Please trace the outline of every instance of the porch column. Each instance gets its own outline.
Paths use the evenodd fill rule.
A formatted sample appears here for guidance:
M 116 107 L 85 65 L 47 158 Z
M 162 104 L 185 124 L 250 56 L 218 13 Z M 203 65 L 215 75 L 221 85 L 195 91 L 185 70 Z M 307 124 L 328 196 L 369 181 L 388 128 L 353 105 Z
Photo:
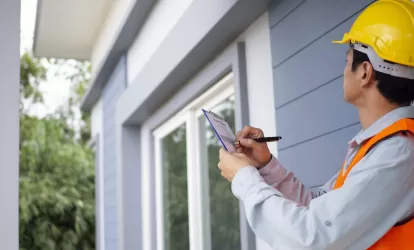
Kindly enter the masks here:
M 19 136 L 19 102 L 20 60 L 20 0 L 0 0 L 0 205 L 0 249 L 6 249 L 15 250 L 19 249 L 18 212 L 19 166 L 19 150 L 18 146 Z

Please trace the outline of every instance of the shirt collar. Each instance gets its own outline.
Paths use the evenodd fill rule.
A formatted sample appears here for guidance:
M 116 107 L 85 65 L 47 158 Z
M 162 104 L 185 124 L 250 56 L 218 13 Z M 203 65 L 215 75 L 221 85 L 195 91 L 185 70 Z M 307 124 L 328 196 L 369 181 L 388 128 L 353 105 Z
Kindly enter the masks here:
M 374 136 L 387 127 L 401 119 L 406 118 L 414 118 L 414 107 L 412 106 L 408 106 L 406 107 L 401 107 L 394 110 L 386 114 L 365 130 L 361 130 L 349 143 L 351 145 L 355 145 L 355 144 L 359 145 L 366 140 Z

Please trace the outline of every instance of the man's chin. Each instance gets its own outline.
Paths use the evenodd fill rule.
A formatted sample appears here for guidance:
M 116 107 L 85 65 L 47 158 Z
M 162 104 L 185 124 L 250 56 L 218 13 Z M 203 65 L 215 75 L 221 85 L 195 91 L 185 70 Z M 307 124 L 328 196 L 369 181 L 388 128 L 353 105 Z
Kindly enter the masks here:
M 344 95 L 344 98 L 343 98 L 346 103 L 353 105 L 355 105 L 354 99 L 355 100 L 354 98 L 350 98 Z

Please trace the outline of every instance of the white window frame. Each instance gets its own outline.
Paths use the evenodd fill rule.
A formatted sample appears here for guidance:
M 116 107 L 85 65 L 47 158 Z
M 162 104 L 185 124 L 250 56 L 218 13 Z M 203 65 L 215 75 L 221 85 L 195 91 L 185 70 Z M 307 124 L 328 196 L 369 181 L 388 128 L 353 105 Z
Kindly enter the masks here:
M 201 108 L 209 110 L 234 94 L 235 90 L 233 82 L 233 73 L 231 72 L 222 78 L 213 86 L 199 97 L 187 105 L 179 112 L 153 131 L 155 152 L 155 186 L 157 231 L 156 235 L 157 239 L 157 250 L 165 250 L 164 223 L 164 219 L 163 172 L 161 157 L 161 140 L 180 126 L 186 123 L 187 147 L 187 178 L 188 198 L 189 234 L 190 250 L 209 250 L 211 243 L 211 239 L 205 240 L 205 235 L 210 235 L 210 229 L 209 208 L 205 208 L 206 201 L 209 197 L 204 197 L 203 186 L 207 183 L 202 179 L 205 175 L 203 171 L 197 156 L 201 155 L 200 142 L 199 119 L 203 114 Z

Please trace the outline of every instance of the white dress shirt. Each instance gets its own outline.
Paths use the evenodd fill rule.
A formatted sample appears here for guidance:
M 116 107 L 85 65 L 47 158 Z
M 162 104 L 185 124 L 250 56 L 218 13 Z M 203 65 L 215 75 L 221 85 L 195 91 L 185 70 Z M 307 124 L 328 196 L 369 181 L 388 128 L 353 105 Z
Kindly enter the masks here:
M 243 201 L 248 221 L 255 234 L 275 249 L 351 249 L 360 250 L 369 248 L 397 223 L 414 212 L 414 137 L 410 135 L 396 135 L 379 143 L 362 159 L 351 170 L 342 188 L 332 190 L 338 174 L 330 180 L 315 193 L 306 187 L 274 157 L 270 163 L 259 171 L 253 167 L 245 167 L 238 172 L 232 182 L 232 190 L 234 195 Z M 362 143 L 393 123 L 403 118 L 414 118 L 414 107 L 401 107 L 389 113 L 376 122 L 366 130 L 359 132 L 349 144 L 349 149 L 345 161 L 349 164 Z M 313 167 L 310 162 L 306 167 Z M 338 161 L 338 170 L 341 166 Z

